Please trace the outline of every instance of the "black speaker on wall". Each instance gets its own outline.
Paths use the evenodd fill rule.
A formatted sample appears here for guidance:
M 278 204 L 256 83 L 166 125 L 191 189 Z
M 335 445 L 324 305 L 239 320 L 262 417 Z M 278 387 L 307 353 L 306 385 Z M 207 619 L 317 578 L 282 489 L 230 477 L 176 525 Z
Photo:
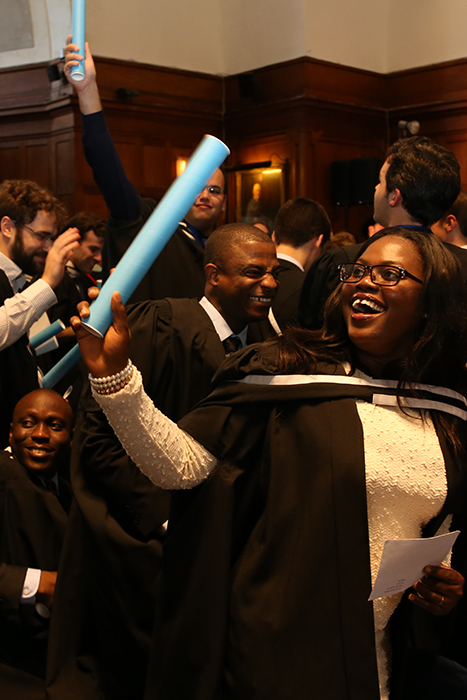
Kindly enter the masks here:
M 243 98 L 257 98 L 257 87 L 254 73 L 242 73 L 237 76 L 237 78 L 240 95 Z
M 351 204 L 372 204 L 374 196 L 374 189 L 379 180 L 379 173 L 383 161 L 379 158 L 370 157 L 355 159 L 352 161 L 351 184 Z
M 336 161 L 332 163 L 331 187 L 332 191 L 332 200 L 334 204 L 341 206 L 364 204 L 372 204 L 373 200 L 375 186 L 378 182 L 379 178 L 379 173 L 382 163 L 380 158 L 371 157 L 348 160 Z
M 331 182 L 331 194 L 333 204 L 340 206 L 347 206 L 351 204 L 351 160 L 344 160 L 340 161 L 335 161 L 332 163 Z

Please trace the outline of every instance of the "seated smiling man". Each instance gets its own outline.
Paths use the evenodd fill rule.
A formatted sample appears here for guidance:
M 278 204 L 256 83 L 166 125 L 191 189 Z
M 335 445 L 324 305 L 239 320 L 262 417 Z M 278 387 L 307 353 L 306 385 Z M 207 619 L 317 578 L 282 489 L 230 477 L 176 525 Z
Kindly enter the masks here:
M 13 688 L 11 697 L 22 698 L 22 690 L 35 682 L 38 688 L 44 685 L 49 620 L 53 603 L 58 567 L 72 494 L 70 486 L 58 473 L 68 469 L 73 421 L 72 411 L 68 403 L 55 391 L 40 389 L 28 394 L 19 401 L 14 410 L 10 434 L 10 451 L 0 451 L 0 684 L 3 698 L 10 698 L 5 689 Z

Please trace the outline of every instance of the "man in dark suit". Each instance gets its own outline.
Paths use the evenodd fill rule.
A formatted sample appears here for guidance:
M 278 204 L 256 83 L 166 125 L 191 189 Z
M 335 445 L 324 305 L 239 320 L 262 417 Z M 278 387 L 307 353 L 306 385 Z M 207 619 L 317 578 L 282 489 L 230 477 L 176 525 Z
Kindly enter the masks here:
M 400 139 L 388 149 L 374 196 L 374 220 L 385 227 L 401 226 L 419 229 L 432 236 L 431 226 L 445 215 L 457 197 L 461 186 L 459 161 L 452 152 L 434 143 L 426 137 L 415 136 L 407 139 Z M 314 329 L 322 327 L 324 306 L 329 296 L 339 283 L 338 264 L 354 261 L 360 248 L 359 244 L 326 251 L 311 267 L 303 285 L 299 308 L 299 319 L 303 327 Z M 467 279 L 467 252 L 456 246 L 446 244 L 449 249 L 459 260 Z
M 295 320 L 298 310 L 301 290 L 306 274 L 313 262 L 320 255 L 323 245 L 329 240 L 331 232 L 331 225 L 328 215 L 322 206 L 313 200 L 302 198 L 296 198 L 285 203 L 280 209 L 276 217 L 272 239 L 276 245 L 276 253 L 280 264 L 279 273 L 280 286 L 275 296 L 272 308 L 274 316 L 280 328 L 284 329 L 290 322 Z
M 71 487 L 58 473 L 68 468 L 72 431 L 73 418 L 70 406 L 61 396 L 51 390 L 39 389 L 28 394 L 19 401 L 14 410 L 10 433 L 11 452 L 0 451 L 0 693 L 2 698 L 21 698 L 22 681 L 30 675 L 37 678 L 37 687 L 44 686 L 48 628 L 54 596 L 57 573 L 71 499 Z

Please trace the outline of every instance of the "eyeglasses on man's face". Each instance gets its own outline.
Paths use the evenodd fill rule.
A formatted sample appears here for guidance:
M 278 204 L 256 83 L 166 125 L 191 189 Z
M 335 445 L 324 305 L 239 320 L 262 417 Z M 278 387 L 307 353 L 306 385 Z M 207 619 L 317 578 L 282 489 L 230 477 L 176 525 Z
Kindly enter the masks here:
M 29 226 L 24 224 L 19 227 L 25 229 L 31 233 L 39 242 L 44 243 L 48 241 L 53 242 L 58 235 L 55 233 L 40 231 L 36 231 Z M 10 219 L 16 226 L 17 224 L 16 220 Z
M 204 188 L 200 194 L 200 195 L 204 193 L 206 191 L 212 196 L 218 197 L 224 194 L 224 190 L 221 187 L 213 185 L 215 186 L 208 186 Z
M 367 274 L 370 274 L 370 278 L 373 283 L 379 286 L 394 286 L 398 284 L 402 278 L 409 278 L 423 285 L 423 281 L 413 275 L 402 268 L 390 265 L 377 265 L 373 266 L 356 263 L 345 263 L 338 266 L 340 281 L 347 283 L 356 283 L 363 279 Z

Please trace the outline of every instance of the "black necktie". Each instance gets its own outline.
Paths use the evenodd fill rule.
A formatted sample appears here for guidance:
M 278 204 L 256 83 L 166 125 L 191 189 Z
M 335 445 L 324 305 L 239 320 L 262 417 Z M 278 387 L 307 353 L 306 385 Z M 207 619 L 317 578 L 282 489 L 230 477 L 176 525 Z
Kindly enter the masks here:
M 45 490 L 52 494 L 57 498 L 58 498 L 57 489 L 55 481 L 51 479 L 46 479 L 48 480 L 44 480 L 44 486 Z
M 227 355 L 234 352 L 238 350 L 242 347 L 242 343 L 239 337 L 235 335 L 232 335 L 222 341 L 226 354 Z

